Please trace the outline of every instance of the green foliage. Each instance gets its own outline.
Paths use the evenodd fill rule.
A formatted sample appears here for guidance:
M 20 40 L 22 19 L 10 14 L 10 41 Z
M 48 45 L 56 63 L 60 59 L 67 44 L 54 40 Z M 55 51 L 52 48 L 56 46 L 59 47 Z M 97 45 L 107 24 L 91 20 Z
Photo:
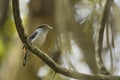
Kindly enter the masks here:
M 15 26 L 13 20 L 11 18 L 7 18 L 7 19 L 4 25 L 0 30 L 0 62 L 2 60 L 5 55 L 5 54 L 8 50 L 9 48 L 9 44 L 10 44 L 12 40 L 15 35 L 15 27 L 12 26 Z
M 11 19 L 7 19 L 5 23 L 3 31 L 4 35 L 5 35 L 10 38 L 12 38 L 15 33 L 16 29 L 15 31 L 15 27 L 12 26 L 15 26 L 13 20 Z
M 5 47 L 1 38 L 0 39 L 0 58 L 1 58 L 5 50 Z

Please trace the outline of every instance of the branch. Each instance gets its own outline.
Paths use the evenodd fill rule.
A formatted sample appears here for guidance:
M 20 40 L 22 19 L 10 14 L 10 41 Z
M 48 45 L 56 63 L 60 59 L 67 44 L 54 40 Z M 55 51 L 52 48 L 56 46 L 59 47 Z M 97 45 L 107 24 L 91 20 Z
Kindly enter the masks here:
M 106 68 L 103 62 L 102 57 L 102 50 L 103 36 L 105 27 L 107 22 L 109 18 L 110 9 L 113 2 L 113 0 L 107 0 L 104 11 L 101 24 L 99 32 L 97 39 L 96 47 L 95 51 L 96 49 L 96 59 L 97 65 L 102 74 L 110 74 L 110 73 Z
M 27 37 L 24 31 L 23 24 L 22 26 L 22 21 L 20 16 L 19 7 L 19 0 L 12 0 L 13 10 L 14 19 L 17 31 L 20 38 L 23 43 L 27 49 L 28 49 L 40 58 L 50 67 L 57 73 L 64 74 L 62 75 L 77 79 L 88 80 L 120 80 L 120 77 L 118 76 L 111 76 L 97 75 L 89 75 L 80 73 L 73 71 L 71 71 L 67 69 L 60 67 L 57 63 L 56 65 L 55 61 L 53 61 L 47 54 L 42 51 L 41 51 L 35 47 L 30 44 L 27 40 Z

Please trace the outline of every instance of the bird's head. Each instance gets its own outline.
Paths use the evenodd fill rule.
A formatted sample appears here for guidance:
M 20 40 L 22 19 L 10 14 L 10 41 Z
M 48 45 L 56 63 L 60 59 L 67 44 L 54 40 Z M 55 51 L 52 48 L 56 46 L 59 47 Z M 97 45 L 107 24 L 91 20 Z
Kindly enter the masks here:
M 46 24 L 43 24 L 39 26 L 38 25 L 37 29 L 48 30 L 52 30 L 54 28 Z

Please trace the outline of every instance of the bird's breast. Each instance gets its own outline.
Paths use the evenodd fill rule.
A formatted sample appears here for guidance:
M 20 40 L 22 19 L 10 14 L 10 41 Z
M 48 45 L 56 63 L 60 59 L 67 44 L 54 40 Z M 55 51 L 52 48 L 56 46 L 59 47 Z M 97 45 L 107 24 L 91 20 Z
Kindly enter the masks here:
M 32 42 L 33 45 L 39 47 L 37 48 L 41 48 L 44 43 L 46 39 L 46 37 L 45 33 L 43 34 L 44 33 L 39 33 L 36 37 Z

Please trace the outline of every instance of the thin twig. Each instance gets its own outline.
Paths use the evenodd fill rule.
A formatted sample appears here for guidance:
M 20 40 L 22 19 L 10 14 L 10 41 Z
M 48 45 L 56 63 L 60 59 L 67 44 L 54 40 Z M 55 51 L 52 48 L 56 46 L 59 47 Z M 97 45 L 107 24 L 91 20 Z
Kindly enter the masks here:
M 24 29 L 22 23 L 22 22 L 19 11 L 19 0 L 12 0 L 13 9 L 13 13 L 16 27 L 18 34 L 21 40 L 27 49 L 34 53 L 34 54 L 40 58 L 50 67 L 57 73 L 59 73 L 72 78 L 86 80 L 120 80 L 120 77 L 118 76 L 111 76 L 97 75 L 92 75 L 84 74 L 73 71 L 71 71 L 67 69 L 60 67 L 57 63 L 56 65 L 55 61 L 53 61 L 47 54 L 42 51 L 36 48 L 30 44 L 27 40 L 27 36 L 25 34 Z
M 97 39 L 98 37 L 98 40 L 96 44 L 96 50 L 95 48 L 96 52 L 96 61 L 99 69 L 102 74 L 110 74 L 110 73 L 106 68 L 103 62 L 102 57 L 102 49 L 103 37 L 104 31 L 106 24 L 107 20 L 108 22 L 109 17 L 110 9 L 113 2 L 113 0 L 107 0 L 104 11 L 102 19 L 100 28 L 99 33 Z
M 110 26 L 111 28 L 110 21 L 109 19 L 106 24 L 106 33 L 107 43 L 107 47 L 108 47 L 110 51 L 110 55 L 111 65 L 111 70 L 110 68 L 111 72 L 112 75 L 113 71 L 113 61 L 112 48 L 112 42 L 110 45 L 110 41 L 109 38 L 110 40 L 109 35 L 110 37 L 109 33 L 110 34 L 109 30 L 110 32 L 109 27 L 111 30 Z M 112 35 L 112 29 L 111 31 L 111 37 Z

